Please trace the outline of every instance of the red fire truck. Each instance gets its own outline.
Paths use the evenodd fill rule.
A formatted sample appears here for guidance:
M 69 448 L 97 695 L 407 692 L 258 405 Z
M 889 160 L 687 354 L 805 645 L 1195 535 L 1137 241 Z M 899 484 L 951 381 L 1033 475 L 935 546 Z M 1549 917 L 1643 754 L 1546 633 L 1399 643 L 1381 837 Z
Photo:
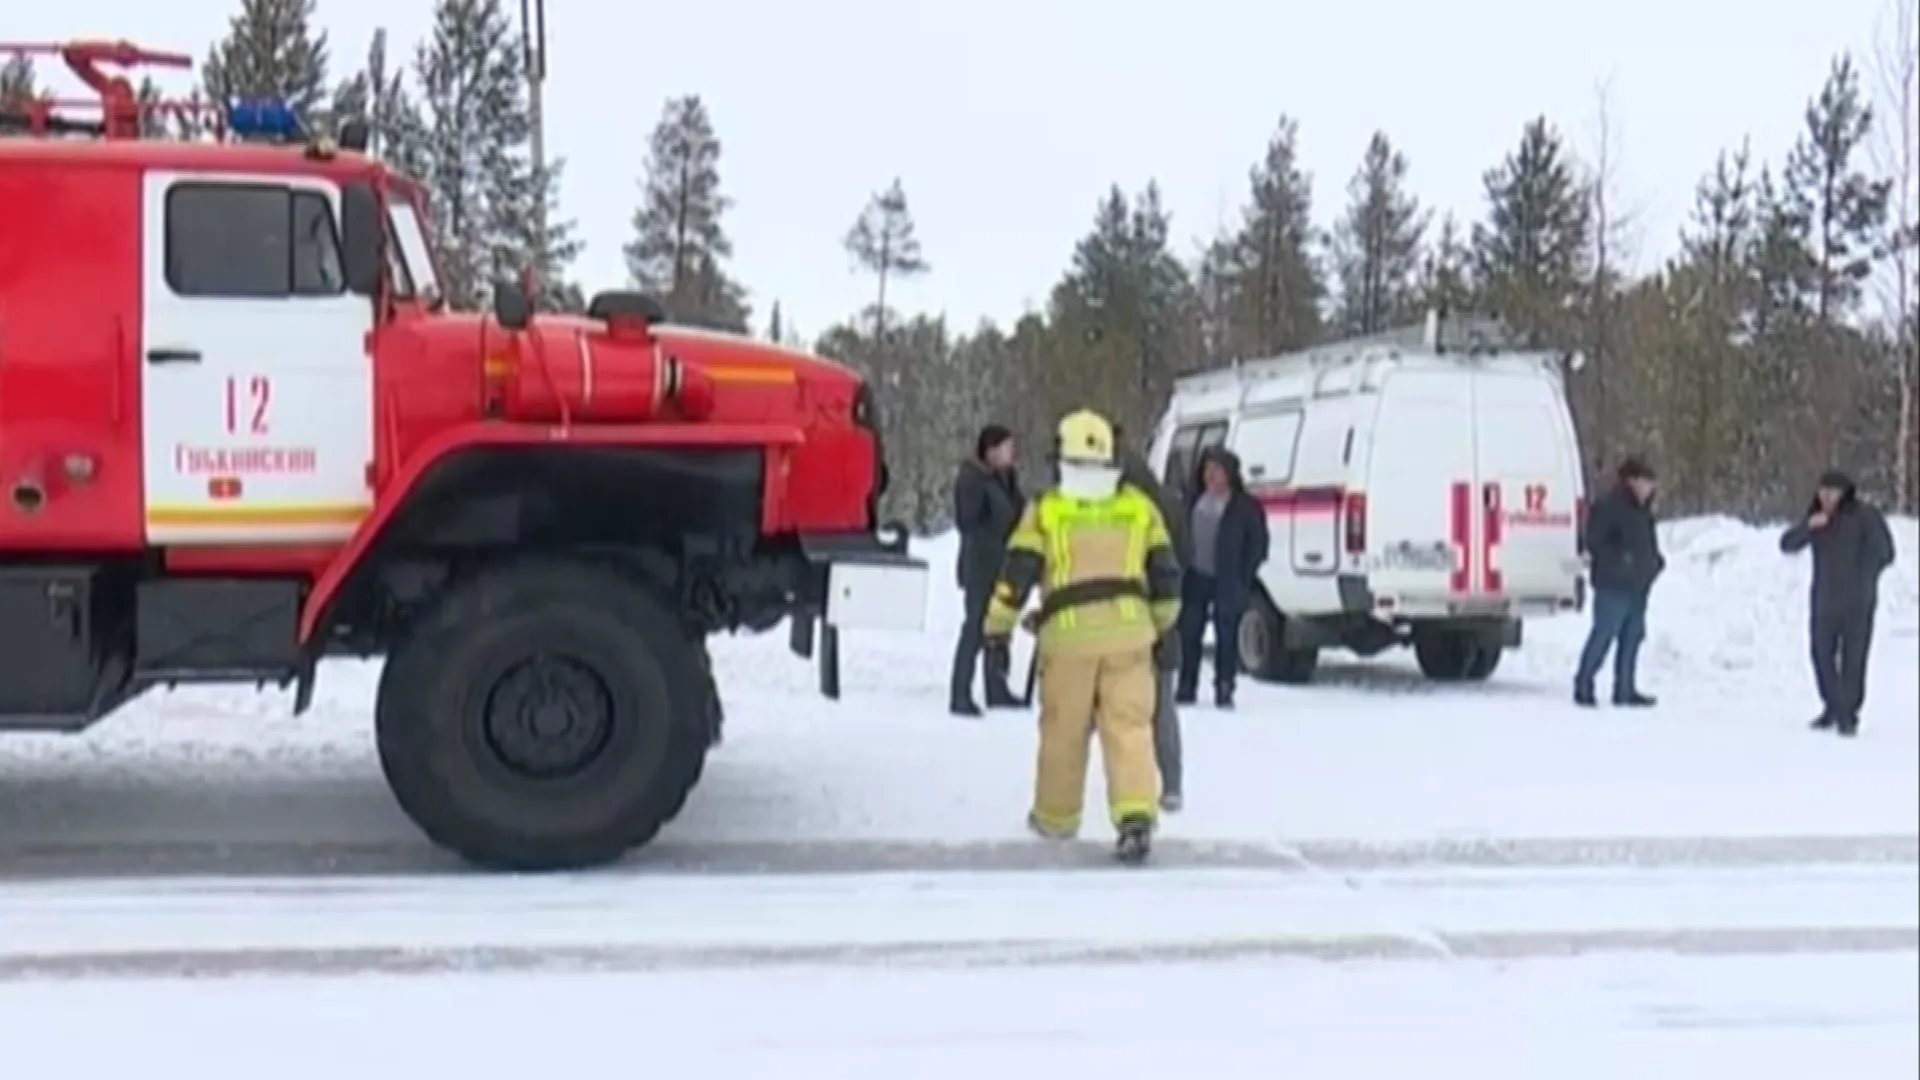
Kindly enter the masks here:
M 677 325 L 650 297 L 617 291 L 594 296 L 585 317 L 535 315 L 525 287 L 498 282 L 489 314 L 447 310 L 440 298 L 423 191 L 363 152 L 368 134 L 355 124 L 315 138 L 275 103 L 140 102 L 123 73 L 141 65 L 186 66 L 188 60 L 115 41 L 0 47 L 0 53 L 57 55 L 98 100 L 0 105 L 0 706 L 0 731 L 78 731 L 158 687 L 215 682 L 292 686 L 295 713 L 308 707 L 322 658 L 385 656 L 373 719 L 381 764 L 398 803 L 433 841 L 481 865 L 538 870 L 605 863 L 646 842 L 678 811 L 701 773 L 718 709 L 704 642 L 716 632 L 790 625 L 794 651 L 819 658 L 823 693 L 836 697 L 839 628 L 916 629 L 925 617 L 926 565 L 907 554 L 904 532 L 875 520 L 885 475 L 871 389 L 843 366 L 769 343 Z M 211 135 L 191 142 L 147 137 L 161 117 L 194 112 Z

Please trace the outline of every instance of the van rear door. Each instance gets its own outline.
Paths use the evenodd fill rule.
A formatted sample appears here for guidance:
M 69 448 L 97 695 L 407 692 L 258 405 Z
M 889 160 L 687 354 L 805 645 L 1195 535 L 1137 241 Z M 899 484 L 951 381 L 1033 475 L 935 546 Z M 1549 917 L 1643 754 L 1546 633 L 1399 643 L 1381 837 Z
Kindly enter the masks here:
M 1472 380 L 1463 371 L 1400 368 L 1389 373 L 1382 383 L 1366 468 L 1365 559 L 1370 589 L 1376 597 L 1393 601 L 1401 612 L 1444 610 L 1448 600 L 1472 592 L 1474 450 Z
M 1521 608 L 1573 606 L 1579 572 L 1578 531 L 1579 502 L 1584 494 L 1576 442 L 1565 401 L 1556 383 L 1544 373 L 1481 370 L 1473 373 L 1475 446 L 1477 470 L 1477 592 L 1511 598 Z

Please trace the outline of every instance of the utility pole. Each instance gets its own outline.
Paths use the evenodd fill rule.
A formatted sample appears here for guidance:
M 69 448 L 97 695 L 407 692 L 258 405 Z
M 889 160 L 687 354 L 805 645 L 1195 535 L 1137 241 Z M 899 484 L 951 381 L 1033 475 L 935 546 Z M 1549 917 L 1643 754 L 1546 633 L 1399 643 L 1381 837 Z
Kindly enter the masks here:
M 525 71 L 528 87 L 531 162 L 537 176 L 544 176 L 545 170 L 542 87 L 546 73 L 546 38 L 543 0 L 519 0 Z M 547 249 L 547 221 L 546 192 L 543 185 L 533 209 L 536 258 L 528 268 L 531 291 L 537 295 L 542 277 L 541 263 Z

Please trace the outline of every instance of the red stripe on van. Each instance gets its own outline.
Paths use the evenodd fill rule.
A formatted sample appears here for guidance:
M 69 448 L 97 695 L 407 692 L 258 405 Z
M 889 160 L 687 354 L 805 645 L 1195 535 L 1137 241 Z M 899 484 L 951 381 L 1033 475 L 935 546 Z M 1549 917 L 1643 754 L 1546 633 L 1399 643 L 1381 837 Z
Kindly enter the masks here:
M 1502 591 L 1504 584 L 1502 573 L 1496 566 L 1496 553 L 1502 541 L 1503 516 L 1502 511 L 1501 486 L 1499 482 L 1487 482 L 1483 488 L 1484 515 L 1482 541 L 1482 591 L 1498 594 Z
M 1282 485 L 1262 485 L 1249 487 L 1248 492 L 1268 514 L 1296 515 L 1337 514 L 1343 505 L 1346 489 L 1340 486 L 1314 486 L 1293 488 Z
M 1458 481 L 1452 484 L 1449 517 L 1450 542 L 1456 553 L 1456 563 L 1449 582 L 1450 592 L 1458 594 L 1470 592 L 1472 587 L 1474 555 L 1472 533 L 1472 514 L 1473 492 L 1470 482 Z

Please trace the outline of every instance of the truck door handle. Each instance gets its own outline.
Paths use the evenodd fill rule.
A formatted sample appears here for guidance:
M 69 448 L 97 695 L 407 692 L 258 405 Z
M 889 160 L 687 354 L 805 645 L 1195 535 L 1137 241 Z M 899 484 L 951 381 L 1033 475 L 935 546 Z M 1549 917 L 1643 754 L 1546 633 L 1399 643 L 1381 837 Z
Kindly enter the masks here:
M 175 347 L 161 347 L 147 350 L 146 357 L 148 363 L 158 365 L 162 364 L 199 363 L 203 360 L 201 353 L 196 349 Z

